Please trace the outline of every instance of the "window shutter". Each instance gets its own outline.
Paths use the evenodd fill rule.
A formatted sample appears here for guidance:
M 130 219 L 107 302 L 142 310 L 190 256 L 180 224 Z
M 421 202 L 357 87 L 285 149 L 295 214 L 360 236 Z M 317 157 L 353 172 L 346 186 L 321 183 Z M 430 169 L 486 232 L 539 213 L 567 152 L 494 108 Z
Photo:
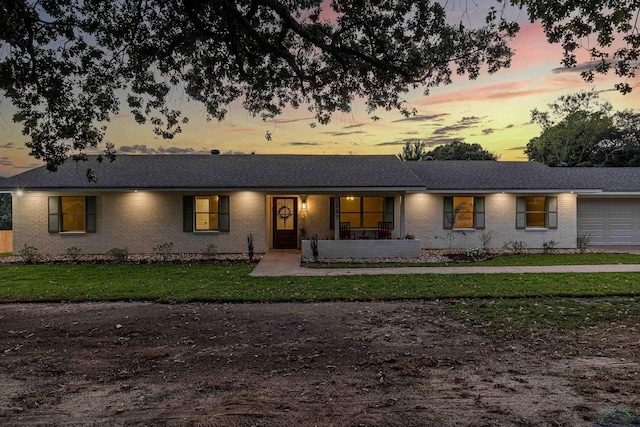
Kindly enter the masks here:
M 384 200 L 384 210 L 383 221 L 385 222 L 389 222 L 391 225 L 391 229 L 394 229 L 394 197 L 385 197 Z
M 89 196 L 85 198 L 85 205 L 86 227 L 86 232 L 91 233 L 95 233 L 97 228 L 96 222 L 96 196 Z
M 526 197 L 517 197 L 516 202 L 516 229 L 526 229 Z
M 59 232 L 60 226 L 60 198 L 57 196 L 48 196 L 48 233 L 55 233 Z
M 334 231 L 335 227 L 335 197 L 330 197 L 329 216 L 329 222 L 330 220 L 329 229 Z
M 194 196 L 183 196 L 183 232 L 193 232 L 194 210 Z
M 230 231 L 230 207 L 229 196 L 219 196 L 218 203 L 219 227 L 219 231 L 226 232 Z
M 453 197 L 444 197 L 443 227 L 445 229 L 452 229 L 452 219 L 454 214 L 453 211 Z
M 550 229 L 558 229 L 557 212 L 557 197 L 546 197 L 545 202 L 546 202 L 547 220 L 547 227 Z
M 474 197 L 474 227 L 477 229 L 485 229 L 485 197 Z

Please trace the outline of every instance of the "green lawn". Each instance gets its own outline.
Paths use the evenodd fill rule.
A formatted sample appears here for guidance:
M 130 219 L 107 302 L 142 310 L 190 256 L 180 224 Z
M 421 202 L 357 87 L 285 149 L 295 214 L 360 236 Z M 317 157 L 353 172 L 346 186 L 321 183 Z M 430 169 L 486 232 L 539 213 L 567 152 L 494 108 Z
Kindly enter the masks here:
M 495 338 L 548 330 L 567 330 L 592 325 L 598 322 L 624 321 L 632 316 L 640 316 L 640 273 L 524 274 L 404 275 L 297 277 L 249 277 L 252 265 L 188 264 L 181 265 L 161 264 L 142 265 L 128 264 L 70 264 L 66 265 L 0 265 L 0 303 L 20 302 L 133 301 L 180 302 L 200 301 L 215 302 L 285 302 L 425 299 L 442 301 L 444 310 L 465 322 L 486 329 Z
M 375 264 L 365 263 L 309 263 L 304 266 L 311 268 L 347 268 L 384 267 L 421 266 L 419 267 L 468 266 L 537 266 L 560 265 L 589 265 L 612 264 L 640 264 L 640 255 L 636 254 L 620 253 L 586 253 L 582 254 L 536 254 L 514 255 L 501 255 L 489 260 L 483 261 L 463 263 L 379 263 Z
M 460 275 L 400 275 L 317 277 L 249 277 L 250 265 L 190 264 L 129 264 L 115 265 L 68 264 L 64 265 L 0 265 L 0 302 L 31 301 L 91 301 L 108 300 L 256 302 L 269 301 L 383 300 L 408 299 L 479 298 L 630 296 L 640 295 L 640 273 L 554 274 L 482 274 Z

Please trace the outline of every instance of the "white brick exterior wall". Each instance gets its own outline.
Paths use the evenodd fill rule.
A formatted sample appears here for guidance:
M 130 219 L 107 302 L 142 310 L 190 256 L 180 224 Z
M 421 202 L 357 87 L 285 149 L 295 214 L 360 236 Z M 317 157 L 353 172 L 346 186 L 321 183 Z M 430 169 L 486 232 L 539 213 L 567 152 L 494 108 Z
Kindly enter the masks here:
M 514 194 L 496 193 L 494 194 L 474 194 L 485 197 L 485 230 L 477 230 L 453 231 L 452 248 L 472 248 L 481 247 L 480 235 L 484 232 L 492 234 L 490 247 L 499 248 L 509 241 L 522 241 L 526 243 L 528 248 L 541 248 L 544 242 L 552 240 L 558 242 L 558 248 L 575 248 L 577 232 L 577 204 L 576 195 L 567 193 L 557 194 L 543 194 L 547 196 L 556 196 L 558 201 L 558 229 L 530 230 L 516 229 L 516 197 L 525 196 L 532 194 Z M 412 234 L 421 241 L 423 248 L 449 248 L 448 234 L 450 230 L 443 229 L 444 196 L 455 196 L 460 194 L 420 194 L 408 194 L 406 198 L 406 232 Z
M 307 240 L 316 234 L 320 240 L 330 240 L 334 238 L 334 230 L 330 230 L 330 196 L 322 195 L 309 195 L 307 198 L 307 212 L 300 212 L 298 222 L 299 228 L 305 226 Z
M 173 242 L 173 253 L 200 253 L 211 243 L 217 244 L 218 253 L 238 253 L 247 251 L 247 234 L 253 234 L 256 253 L 265 252 L 267 247 L 265 220 L 265 194 L 253 192 L 230 193 L 230 232 L 183 232 L 182 192 L 141 192 L 58 193 L 26 192 L 21 196 L 13 196 L 14 253 L 26 245 L 35 246 L 42 254 L 64 254 L 68 248 L 74 246 L 80 248 L 84 254 L 103 253 L 114 247 L 122 248 L 127 247 L 130 253 L 151 253 L 156 245 Z M 59 196 L 70 195 L 97 196 L 97 233 L 48 233 L 48 196 Z
M 256 253 L 265 252 L 272 244 L 271 196 L 256 192 L 230 192 L 230 232 L 195 233 L 183 231 L 182 192 L 133 192 L 59 193 L 29 192 L 13 197 L 13 247 L 15 253 L 25 245 L 36 246 L 41 253 L 64 254 L 69 247 L 78 247 L 85 253 L 104 253 L 113 248 L 128 248 L 131 253 L 152 253 L 154 246 L 173 241 L 173 253 L 200 253 L 211 243 L 215 243 L 220 253 L 247 252 L 247 234 L 253 234 Z M 508 241 L 524 241 L 529 248 L 540 248 L 545 241 L 555 240 L 560 248 L 575 248 L 577 231 L 577 200 L 574 194 L 544 194 L 558 197 L 558 228 L 551 230 L 519 230 L 515 229 L 516 209 L 516 197 L 528 194 L 507 194 L 476 194 L 485 197 L 485 230 L 454 231 L 451 246 L 455 248 L 472 248 L 481 246 L 480 237 L 483 231 L 492 233 L 491 247 L 498 248 Z M 405 195 L 406 232 L 419 239 L 423 248 L 449 248 L 448 230 L 443 229 L 443 198 L 449 194 L 434 194 L 419 193 Z M 70 195 L 97 196 L 97 233 L 47 233 L 48 196 Z M 307 238 L 317 234 L 319 239 L 334 239 L 334 231 L 329 228 L 330 195 L 307 195 L 307 211 L 301 211 L 301 197 L 298 201 L 299 217 L 298 228 L 305 226 Z M 400 238 L 400 197 L 396 197 L 393 237 Z

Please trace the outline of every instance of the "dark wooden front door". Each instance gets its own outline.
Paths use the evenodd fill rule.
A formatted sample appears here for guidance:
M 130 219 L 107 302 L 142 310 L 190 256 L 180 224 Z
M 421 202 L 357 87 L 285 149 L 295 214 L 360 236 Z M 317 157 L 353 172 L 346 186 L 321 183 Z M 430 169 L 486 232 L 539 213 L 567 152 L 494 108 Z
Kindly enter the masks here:
M 297 248 L 297 198 L 293 197 L 273 197 L 273 248 L 280 249 L 293 249 Z

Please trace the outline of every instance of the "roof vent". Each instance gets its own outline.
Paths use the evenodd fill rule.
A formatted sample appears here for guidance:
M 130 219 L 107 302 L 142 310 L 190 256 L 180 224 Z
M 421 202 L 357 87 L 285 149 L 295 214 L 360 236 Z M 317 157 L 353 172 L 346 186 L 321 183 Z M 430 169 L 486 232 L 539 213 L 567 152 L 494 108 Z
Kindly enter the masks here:
M 212 149 L 211 152 L 212 155 L 220 155 L 220 150 L 216 149 Z

